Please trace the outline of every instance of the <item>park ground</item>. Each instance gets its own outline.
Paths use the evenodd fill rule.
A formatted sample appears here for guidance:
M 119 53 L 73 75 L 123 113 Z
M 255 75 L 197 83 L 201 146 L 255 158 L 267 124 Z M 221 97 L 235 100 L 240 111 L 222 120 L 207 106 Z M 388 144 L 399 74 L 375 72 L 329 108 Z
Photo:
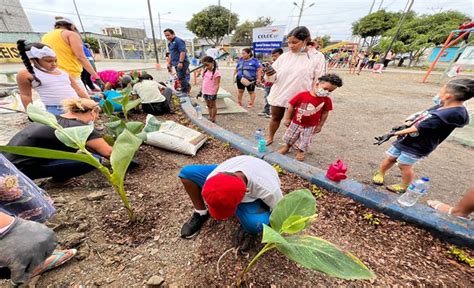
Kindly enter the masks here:
M 253 248 L 247 255 L 228 255 L 220 262 L 220 275 L 217 274 L 217 259 L 232 245 L 231 237 L 237 226 L 236 219 L 220 222 L 210 220 L 195 239 L 185 240 L 179 237 L 180 227 L 191 214 L 192 206 L 177 177 L 180 168 L 188 164 L 221 162 L 240 153 L 211 137 L 194 158 L 165 151 L 144 145 L 136 154 L 142 165 L 126 177 L 126 189 L 136 210 L 145 217 L 145 223 L 130 225 L 118 197 L 99 173 L 93 172 L 80 179 L 82 184 L 78 186 L 47 190 L 55 202 L 59 213 L 48 223 L 58 234 L 61 248 L 78 248 L 79 256 L 63 267 L 35 279 L 37 287 L 80 287 L 77 285 L 113 287 L 143 287 L 152 275 L 163 277 L 166 286 L 173 287 L 196 286 L 201 287 L 233 285 L 238 275 L 258 250 Z M 249 287 L 385 286 L 392 285 L 415 286 L 474 286 L 473 268 L 456 262 L 448 252 L 452 246 L 424 230 L 402 222 L 394 221 L 380 213 L 368 209 L 348 198 L 324 190 L 317 194 L 318 217 L 307 233 L 326 239 L 357 256 L 378 275 L 374 281 L 345 281 L 328 278 L 321 274 L 304 269 L 273 252 L 265 255 L 249 274 L 244 286 Z M 334 160 L 341 158 L 349 165 L 349 177 L 365 183 L 369 181 L 372 171 L 383 158 L 384 147 L 372 146 L 372 138 L 404 120 L 404 116 L 428 107 L 440 84 L 419 84 L 420 74 L 386 73 L 382 75 L 363 74 L 358 76 L 336 71 L 344 78 L 345 86 L 334 93 L 333 98 L 335 107 L 323 131 L 315 140 L 313 150 L 308 156 L 307 162 L 324 170 Z M 448 140 L 427 159 L 417 166 L 417 175 L 429 175 L 433 182 L 429 197 L 455 202 L 472 181 L 474 157 L 472 149 Z M 262 106 L 262 91 L 258 91 L 257 106 L 247 114 L 218 115 L 218 124 L 243 136 L 252 137 L 256 127 L 265 128 L 268 120 L 257 116 Z M 18 114 L 1 115 L 2 133 L 11 135 L 27 123 L 26 117 Z M 302 188 L 314 188 L 306 181 L 290 173 L 281 175 L 282 189 L 285 193 Z M 232 71 L 223 67 L 223 87 L 235 95 L 236 91 L 230 80 Z M 193 127 L 182 113 L 165 117 Z M 371 225 L 363 216 L 370 214 L 381 221 L 381 225 Z M 165 80 L 165 72 L 149 70 L 159 80 Z M 400 180 L 395 169 L 388 179 L 390 183 Z M 133 118 L 143 120 L 144 115 L 134 115 Z M 465 249 L 468 255 L 473 256 L 474 251 Z M 2 135 L 2 144 L 9 137 Z M 275 139 L 281 139 L 282 129 Z M 0 287 L 7 286 L 6 282 L 0 282 Z M 271 148 L 279 147 L 277 142 Z

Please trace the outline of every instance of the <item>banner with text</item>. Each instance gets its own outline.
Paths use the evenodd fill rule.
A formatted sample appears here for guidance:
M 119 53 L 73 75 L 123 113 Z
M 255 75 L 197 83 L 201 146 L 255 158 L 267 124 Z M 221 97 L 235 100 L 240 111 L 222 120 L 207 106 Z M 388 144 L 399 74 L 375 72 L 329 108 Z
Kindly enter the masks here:
M 22 61 L 18 51 L 17 46 L 15 43 L 0 43 L 0 63 L 21 63 Z
M 273 49 L 282 47 L 282 42 L 284 37 L 285 29 L 285 25 L 281 25 L 277 26 L 271 26 L 256 28 L 253 29 L 253 45 L 254 53 L 260 53 L 269 54 Z

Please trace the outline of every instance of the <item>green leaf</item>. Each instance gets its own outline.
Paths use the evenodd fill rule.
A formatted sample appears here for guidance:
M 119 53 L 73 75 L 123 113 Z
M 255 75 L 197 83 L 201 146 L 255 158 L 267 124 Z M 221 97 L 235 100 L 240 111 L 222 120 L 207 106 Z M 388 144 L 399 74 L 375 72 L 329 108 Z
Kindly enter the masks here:
M 21 146 L 0 146 L 0 151 L 19 155 L 31 157 L 51 159 L 63 159 L 74 160 L 86 163 L 98 168 L 102 166 L 98 160 L 94 157 L 86 154 L 75 153 L 49 149 L 33 147 Z
M 316 213 L 316 202 L 310 191 L 307 189 L 303 189 L 301 190 L 293 191 L 284 196 L 282 200 L 281 199 L 273 210 L 270 217 L 270 226 L 277 231 L 281 232 L 284 221 L 293 215 L 297 215 L 305 217 L 312 216 Z
M 126 127 L 125 122 L 119 118 L 117 119 L 119 120 L 112 121 L 104 124 L 110 133 L 114 135 L 114 137 L 118 137 L 118 135 L 120 135 Z
M 276 248 L 290 259 L 304 267 L 322 272 L 330 276 L 345 279 L 372 279 L 376 275 L 364 265 L 360 260 L 350 253 L 342 251 L 328 241 L 312 236 L 302 236 L 294 235 L 285 238 L 288 243 L 277 243 Z
M 287 242 L 284 237 L 281 236 L 278 232 L 274 230 L 270 227 L 264 224 L 263 225 L 263 230 L 262 243 L 287 243 Z
M 147 133 L 143 131 L 141 132 L 136 134 L 135 136 L 139 138 L 144 142 L 148 141 L 147 140 Z
M 124 130 L 117 138 L 113 147 L 113 150 L 110 158 L 110 162 L 113 170 L 112 178 L 115 185 L 123 185 L 124 178 L 128 167 L 136 152 L 140 146 L 142 142 L 142 140 L 135 136 L 128 130 Z
M 80 126 L 64 128 L 59 129 L 55 130 L 55 134 L 58 139 L 67 146 L 72 148 L 79 149 L 85 149 L 86 142 L 89 136 L 94 129 L 94 125 L 87 125 L 85 126 Z
M 27 106 L 27 113 L 29 118 L 35 122 L 46 125 L 48 126 L 56 129 L 56 128 L 60 127 L 55 116 L 39 107 L 36 105 L 32 104 Z
M 125 109 L 127 112 L 133 109 L 138 106 L 141 102 L 142 100 L 139 98 L 140 99 L 130 100 L 129 101 L 125 106 Z
M 281 232 L 284 233 L 293 234 L 297 233 L 301 231 L 307 227 L 308 223 L 315 215 L 306 217 L 304 217 L 300 215 L 292 215 L 285 220 L 282 225 Z
M 126 129 L 127 129 L 134 134 L 136 134 L 140 132 L 143 128 L 144 127 L 144 123 L 137 121 L 130 121 L 132 122 L 128 122 L 124 125 L 126 125 Z
M 110 101 L 106 100 L 105 102 L 104 100 L 104 103 L 102 107 L 103 112 L 108 115 L 113 115 L 114 111 L 114 107 L 112 103 Z
M 115 139 L 112 135 L 108 134 L 106 134 L 101 137 L 111 146 L 113 146 L 115 141 Z

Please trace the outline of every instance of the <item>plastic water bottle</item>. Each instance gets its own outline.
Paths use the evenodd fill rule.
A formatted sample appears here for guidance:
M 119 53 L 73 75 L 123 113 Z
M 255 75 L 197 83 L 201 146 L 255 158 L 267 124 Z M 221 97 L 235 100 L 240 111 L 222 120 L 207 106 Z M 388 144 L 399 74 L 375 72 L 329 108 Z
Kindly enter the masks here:
M 263 129 L 259 128 L 257 129 L 256 130 L 255 135 L 255 139 L 258 144 L 260 140 L 265 138 L 264 137 Z
M 200 119 L 202 119 L 202 109 L 200 105 L 196 105 L 195 108 L 197 114 L 197 118 Z
M 401 195 L 398 199 L 399 204 L 405 207 L 410 207 L 416 204 L 417 201 L 428 191 L 429 187 L 429 179 L 428 177 L 424 177 L 422 178 L 414 181 L 410 184 L 405 193 Z
M 262 153 L 267 151 L 266 144 L 266 140 L 262 138 L 263 139 L 259 139 L 258 144 L 258 150 L 261 154 Z

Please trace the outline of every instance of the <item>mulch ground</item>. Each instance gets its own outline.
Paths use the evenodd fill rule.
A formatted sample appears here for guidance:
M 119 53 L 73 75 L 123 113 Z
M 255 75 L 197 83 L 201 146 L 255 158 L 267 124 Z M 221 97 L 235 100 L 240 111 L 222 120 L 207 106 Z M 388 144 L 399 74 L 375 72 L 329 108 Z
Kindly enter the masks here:
M 238 276 L 261 246 L 252 250 L 247 254 L 228 254 L 220 261 L 220 276 L 216 272 L 218 258 L 232 246 L 232 234 L 238 227 L 235 219 L 220 222 L 209 220 L 200 234 L 190 241 L 179 238 L 180 227 L 192 213 L 192 205 L 177 176 L 180 168 L 184 165 L 198 163 L 218 163 L 241 153 L 210 137 L 194 158 L 143 145 L 137 153 L 140 167 L 127 174 L 126 189 L 133 207 L 145 221 L 135 224 L 130 223 L 117 195 L 97 171 L 82 177 L 85 186 L 48 190 L 58 208 L 57 216 L 49 224 L 55 227 L 62 247 L 79 249 L 78 257 L 63 267 L 41 276 L 37 283 L 38 287 L 54 286 L 69 287 L 79 285 L 113 287 L 142 287 L 151 276 L 157 275 L 165 278 L 165 286 L 173 287 L 184 286 L 202 287 L 233 286 Z M 273 251 L 264 256 L 247 276 L 244 286 L 249 287 L 382 286 L 394 285 L 413 286 L 445 286 L 472 287 L 474 283 L 474 270 L 467 265 L 456 262 L 448 252 L 450 245 L 424 230 L 402 222 L 394 221 L 380 213 L 370 210 L 350 199 L 322 189 L 317 195 L 318 218 L 305 233 L 323 238 L 354 254 L 376 273 L 377 279 L 370 281 L 347 281 L 330 278 L 320 273 L 302 268 Z M 294 174 L 280 174 L 284 193 L 303 188 L 312 188 L 311 184 Z M 107 195 L 103 199 L 92 201 L 83 199 L 88 193 L 101 191 Z M 194 127 L 180 112 L 164 118 L 173 120 Z M 380 220 L 380 225 L 371 225 L 364 217 L 368 212 Z M 134 119 L 144 120 L 143 115 L 134 115 Z M 474 250 L 463 249 L 472 257 Z

